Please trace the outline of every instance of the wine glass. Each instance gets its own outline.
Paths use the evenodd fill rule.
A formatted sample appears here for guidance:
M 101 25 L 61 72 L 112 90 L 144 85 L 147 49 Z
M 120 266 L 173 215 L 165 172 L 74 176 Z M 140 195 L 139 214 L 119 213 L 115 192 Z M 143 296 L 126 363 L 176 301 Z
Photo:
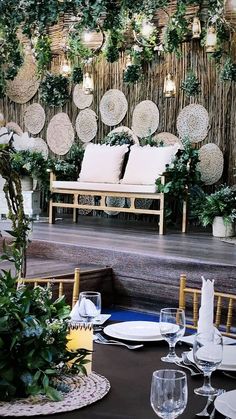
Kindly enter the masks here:
M 101 314 L 101 296 L 100 292 L 90 291 L 84 291 L 86 292 L 81 292 L 79 295 L 79 315 L 83 318 L 88 322 L 91 322 L 97 317 Z
M 173 363 L 180 362 L 181 358 L 178 357 L 175 352 L 175 346 L 178 340 L 180 340 L 183 336 L 185 332 L 185 313 L 183 309 L 177 308 L 165 308 L 161 309 L 159 322 L 160 328 L 160 332 L 163 337 L 169 344 L 169 352 L 167 356 L 161 358 L 162 361 Z
M 211 376 L 212 372 L 216 370 L 219 365 L 221 364 L 223 355 L 223 339 L 221 334 L 215 327 L 210 331 L 196 334 L 194 339 L 193 350 L 193 355 L 194 361 L 199 368 L 203 371 L 204 377 L 204 381 L 203 386 L 194 390 L 196 394 L 204 396 L 210 396 L 217 395 L 219 391 L 211 386 Z
M 150 397 L 151 405 L 155 413 L 160 417 L 166 419 L 173 419 L 177 417 L 182 414 L 186 407 L 187 403 L 188 394 L 187 383 L 187 378 L 185 373 L 181 371 L 177 370 L 159 370 L 153 372 L 151 387 L 151 395 Z

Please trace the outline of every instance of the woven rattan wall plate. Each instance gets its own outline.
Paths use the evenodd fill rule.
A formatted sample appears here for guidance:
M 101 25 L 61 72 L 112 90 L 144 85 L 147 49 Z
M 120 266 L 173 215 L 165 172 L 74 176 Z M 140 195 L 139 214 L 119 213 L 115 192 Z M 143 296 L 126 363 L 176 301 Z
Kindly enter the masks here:
M 81 110 L 77 117 L 76 122 L 76 131 L 80 140 L 85 143 L 89 142 L 96 136 L 97 130 L 97 116 L 95 112 L 93 110 L 89 109 L 83 109 L 85 110 Z
M 194 104 L 190 104 L 181 110 L 178 116 L 177 121 L 177 128 L 180 138 L 188 137 L 192 143 L 196 143 L 204 140 L 208 134 L 209 122 L 209 116 L 207 111 L 202 105 Z
M 45 122 L 45 112 L 43 108 L 40 104 L 36 103 L 34 103 L 27 107 L 27 108 L 24 114 L 24 121 L 26 129 L 32 134 L 37 134 L 43 129 Z
M 31 143 L 30 141 L 29 149 L 32 151 L 41 152 L 46 161 L 48 158 L 48 156 L 49 152 L 47 144 L 42 138 L 36 137 L 35 138 L 31 138 Z
M 29 54 L 27 54 L 25 60 L 16 77 L 12 80 L 7 81 L 6 92 L 7 96 L 14 102 L 21 104 L 27 103 L 36 93 L 39 87 L 39 81 L 38 77 L 36 73 L 36 67 L 32 56 Z
M 203 182 L 207 185 L 212 185 L 220 180 L 223 173 L 224 161 L 223 154 L 217 145 L 212 143 L 208 143 L 200 148 L 199 153 L 199 157 L 200 161 L 197 167 L 201 174 L 201 178 Z
M 11 131 L 12 131 L 20 136 L 21 135 L 23 134 L 23 131 L 20 126 L 16 123 L 12 121 L 11 121 L 6 124 L 6 128 L 7 128 Z
M 76 84 L 73 91 L 73 100 L 75 105 L 80 109 L 84 109 L 90 106 L 92 106 L 91 105 L 93 101 L 93 95 L 91 94 L 85 94 L 83 90 L 82 85 Z
M 126 202 L 126 199 L 121 197 L 117 197 L 107 196 L 105 201 L 107 206 L 118 207 L 124 207 Z M 118 215 L 120 211 L 115 211 L 105 210 L 104 212 L 109 215 L 114 216 Z
M 138 138 L 133 131 L 129 128 L 125 126 L 120 126 L 116 128 L 111 131 L 108 135 L 109 136 L 110 134 L 122 132 L 127 132 L 132 138 L 134 144 L 139 144 L 139 142 Z
M 101 118 L 103 123 L 109 126 L 114 126 L 120 123 L 124 118 L 127 112 L 128 107 L 128 103 L 126 98 L 123 92 L 117 89 L 109 89 L 103 96 L 100 102 L 100 108 Z
M 158 108 L 155 103 L 149 100 L 146 100 L 139 103 L 135 108 L 133 113 L 132 122 L 132 129 L 137 136 L 141 138 L 147 137 L 152 134 L 157 130 L 159 123 L 159 112 Z
M 180 139 L 178 137 L 171 133 L 167 132 L 163 132 L 156 134 L 153 138 L 157 143 L 158 144 L 162 143 L 165 145 L 173 145 L 177 143 L 181 145 L 182 145 L 182 143 Z
M 39 415 L 48 415 L 76 410 L 91 404 L 103 398 L 110 390 L 110 383 L 106 378 L 94 372 L 93 372 L 87 376 L 71 376 L 64 377 L 63 383 L 64 383 L 70 387 L 70 391 L 63 394 L 64 398 L 62 401 L 54 402 L 45 398 L 44 396 L 35 396 L 31 398 L 23 399 L 19 399 L 9 402 L 0 402 L 0 406 L 1 416 L 16 417 L 29 417 Z
M 75 134 L 71 121 L 66 113 L 57 113 L 51 120 L 48 126 L 47 131 L 47 143 L 52 152 L 58 155 L 65 155 L 70 149 L 73 143 Z
M 95 205 L 95 201 L 93 196 L 85 195 L 80 195 L 79 198 L 79 204 L 84 205 Z M 91 213 L 92 211 L 92 209 L 79 209 L 78 211 L 79 215 L 87 215 Z

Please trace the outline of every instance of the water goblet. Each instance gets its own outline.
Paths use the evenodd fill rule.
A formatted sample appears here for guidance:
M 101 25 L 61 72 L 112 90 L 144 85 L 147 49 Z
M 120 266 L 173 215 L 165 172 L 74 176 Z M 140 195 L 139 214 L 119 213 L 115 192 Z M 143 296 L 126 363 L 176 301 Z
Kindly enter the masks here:
M 165 308 L 161 309 L 159 322 L 160 328 L 160 332 L 162 336 L 169 344 L 169 352 L 167 356 L 161 358 L 162 361 L 172 363 L 180 362 L 181 358 L 178 357 L 175 352 L 175 346 L 178 340 L 180 340 L 183 336 L 185 332 L 185 313 L 183 309 L 175 308 Z
M 198 333 L 195 335 L 193 347 L 193 355 L 194 361 L 199 368 L 203 371 L 204 377 L 204 381 L 203 386 L 193 390 L 196 394 L 204 396 L 213 396 L 218 394 L 219 390 L 212 387 L 211 384 L 211 376 L 212 372 L 216 370 L 219 365 L 221 364 L 223 355 L 223 339 L 221 334 L 216 328 L 212 328 L 212 331 L 202 333 Z
M 100 292 L 90 291 L 84 291 L 86 292 L 81 292 L 79 295 L 79 315 L 88 322 L 91 322 L 101 314 L 101 296 Z
M 155 413 L 160 417 L 166 419 L 173 419 L 177 417 L 182 414 L 186 407 L 187 403 L 188 394 L 187 383 L 187 378 L 185 373 L 181 371 L 177 370 L 159 370 L 153 372 L 151 387 L 151 395 L 150 397 L 151 405 Z

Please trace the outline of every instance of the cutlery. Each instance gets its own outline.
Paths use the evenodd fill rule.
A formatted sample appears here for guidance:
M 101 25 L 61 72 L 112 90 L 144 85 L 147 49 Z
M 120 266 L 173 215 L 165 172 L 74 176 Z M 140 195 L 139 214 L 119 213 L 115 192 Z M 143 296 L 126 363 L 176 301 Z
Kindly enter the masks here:
M 202 374 L 202 371 L 201 373 L 199 372 L 194 371 L 193 369 L 188 366 L 185 365 L 180 362 L 177 362 L 176 360 L 175 364 L 180 367 L 183 368 L 184 368 L 190 371 L 192 377 L 193 376 L 197 376 Z
M 121 342 L 116 340 L 108 339 L 107 339 L 99 333 L 98 332 L 95 336 L 95 342 L 100 344 L 111 345 L 118 345 L 123 346 L 129 349 L 133 350 L 141 348 L 145 345 L 141 344 L 137 345 L 132 345 Z
M 186 351 L 187 352 L 183 352 L 182 355 L 182 360 L 185 365 L 193 367 L 198 371 L 196 372 L 203 373 L 197 365 L 191 362 L 188 358 L 188 352 Z

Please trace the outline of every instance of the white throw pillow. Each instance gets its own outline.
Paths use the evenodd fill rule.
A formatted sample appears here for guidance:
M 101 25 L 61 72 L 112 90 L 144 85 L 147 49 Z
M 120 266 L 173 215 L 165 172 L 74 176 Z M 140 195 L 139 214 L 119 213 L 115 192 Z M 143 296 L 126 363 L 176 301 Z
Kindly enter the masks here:
M 78 181 L 85 182 L 91 182 L 114 183 L 119 183 L 121 172 L 125 154 L 129 150 L 127 145 L 116 146 L 112 146 L 103 144 L 93 144 L 91 143 L 86 146 L 84 157 L 82 162 L 82 166 L 80 174 Z
M 131 184 L 139 184 L 144 185 L 155 184 L 155 180 L 165 171 L 166 165 L 171 163 L 180 145 L 176 144 L 172 146 L 160 147 L 156 147 L 146 146 L 142 147 L 137 145 L 132 145 L 124 176 L 120 183 Z

